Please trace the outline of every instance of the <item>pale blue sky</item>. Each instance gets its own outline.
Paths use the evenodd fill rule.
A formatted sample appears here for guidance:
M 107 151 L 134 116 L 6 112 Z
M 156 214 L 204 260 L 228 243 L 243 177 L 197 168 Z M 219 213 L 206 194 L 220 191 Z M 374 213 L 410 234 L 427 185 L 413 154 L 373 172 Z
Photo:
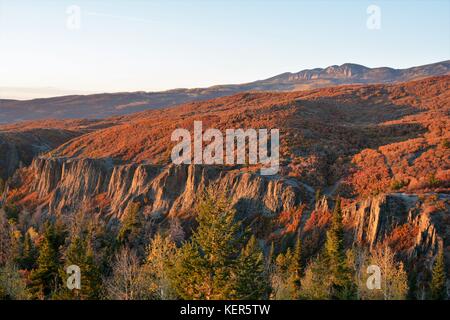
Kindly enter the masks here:
M 450 59 L 450 1 L 268 1 L 235 0 L 221 1 L 142 1 L 80 1 L 0 0 L 0 87 L 48 87 L 95 92 L 131 91 L 142 90 L 149 91 L 183 87 L 202 87 L 218 84 L 246 82 L 269 77 L 284 72 L 351 62 L 366 65 L 370 67 L 387 66 L 402 68 Z M 369 30 L 366 25 L 368 16 L 366 9 L 372 3 L 381 8 L 381 30 Z M 71 30 L 66 27 L 68 5 L 78 5 L 81 10 L 80 30 Z

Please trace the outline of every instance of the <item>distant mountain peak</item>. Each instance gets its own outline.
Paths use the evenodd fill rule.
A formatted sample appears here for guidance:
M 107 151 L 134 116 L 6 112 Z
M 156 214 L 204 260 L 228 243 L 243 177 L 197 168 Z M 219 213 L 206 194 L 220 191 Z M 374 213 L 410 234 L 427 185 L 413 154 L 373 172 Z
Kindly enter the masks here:
M 296 73 L 288 73 L 288 79 L 292 81 L 303 80 L 314 80 L 328 78 L 340 78 L 338 79 L 347 78 L 351 78 L 357 76 L 362 76 L 363 74 L 371 69 L 365 66 L 357 64 L 350 63 L 346 63 L 341 65 L 332 65 L 325 68 L 320 68 L 308 69 L 300 71 Z M 285 74 L 280 75 L 282 78 Z
M 95 119 L 128 114 L 145 110 L 162 108 L 193 101 L 201 101 L 248 91 L 298 91 L 333 86 L 354 84 L 393 83 L 404 82 L 434 76 L 450 74 L 450 59 L 441 62 L 404 69 L 395 69 L 387 67 L 370 68 L 362 65 L 351 63 L 345 63 L 341 65 L 332 65 L 325 68 L 315 68 L 292 73 L 288 72 L 266 79 L 243 84 L 221 85 L 206 88 L 184 89 L 171 90 L 160 92 L 127 92 L 104 94 L 55 97 L 46 99 L 30 100 L 24 101 L 2 100 L 0 95 L 0 123 L 10 123 L 22 120 L 84 118 Z
M 450 59 L 437 63 L 404 69 L 396 69 L 388 67 L 382 67 L 370 68 L 363 65 L 352 63 L 345 63 L 341 65 L 332 65 L 325 68 L 321 68 L 307 69 L 294 73 L 287 72 L 271 78 L 271 80 L 280 79 L 296 82 L 302 81 L 333 80 L 337 81 L 345 79 L 366 80 L 362 83 L 373 83 L 378 82 L 385 83 L 400 82 L 412 80 L 425 76 L 431 76 L 447 74 L 450 72 Z

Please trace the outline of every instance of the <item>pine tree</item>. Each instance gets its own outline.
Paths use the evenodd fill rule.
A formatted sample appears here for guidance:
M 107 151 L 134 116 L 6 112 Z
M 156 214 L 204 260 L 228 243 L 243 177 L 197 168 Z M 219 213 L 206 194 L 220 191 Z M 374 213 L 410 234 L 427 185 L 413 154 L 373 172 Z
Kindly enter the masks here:
M 355 286 L 353 282 L 347 262 L 344 244 L 344 231 L 341 204 L 340 199 L 337 199 L 333 214 L 331 226 L 327 233 L 327 237 L 325 245 L 325 254 L 331 278 L 331 283 L 330 294 L 332 299 L 352 299 L 355 295 Z
M 0 199 L 5 189 L 5 182 L 0 176 Z
M 142 229 L 142 223 L 140 213 L 140 204 L 133 201 L 127 208 L 124 219 L 122 223 L 121 229 L 119 231 L 118 237 L 118 241 L 123 244 L 126 243 L 132 244 L 138 247 L 140 239 L 140 233 Z
M 445 266 L 444 255 L 442 248 L 440 248 L 433 266 L 432 274 L 431 289 L 431 296 L 433 300 L 443 300 L 447 299 L 446 276 Z
M 24 244 L 23 241 L 23 237 L 21 231 L 17 229 L 16 223 L 10 220 L 11 228 L 12 226 L 11 235 L 11 242 L 10 261 L 11 261 L 16 265 L 20 266 L 21 260 L 23 253 L 23 248 Z
M 3 210 L 0 210 L 0 266 L 1 266 L 5 265 L 9 260 L 10 262 L 11 252 L 11 245 L 12 241 L 11 236 L 11 226 L 9 223 Z
M 254 236 L 252 236 L 246 246 L 244 247 L 238 260 L 237 271 L 237 278 L 236 299 L 259 299 L 267 297 L 269 289 L 269 284 L 267 274 L 265 271 L 264 258 L 262 250 L 260 249 Z
M 272 271 L 275 258 L 274 256 L 275 254 L 275 245 L 273 241 L 272 240 L 269 251 L 266 258 L 266 272 L 270 273 Z
M 191 237 L 191 241 L 185 243 L 178 251 L 173 263 L 170 267 L 170 277 L 172 285 L 180 298 L 187 299 L 260 299 L 268 296 L 268 278 L 265 269 L 264 256 L 254 236 L 246 243 L 247 236 L 249 232 L 248 228 L 243 228 L 240 222 L 236 220 L 236 213 L 230 201 L 224 195 L 210 189 L 199 203 L 197 219 L 198 226 Z
M 69 245 L 66 251 L 65 256 L 65 261 L 67 265 L 72 265 L 70 264 L 79 265 L 84 261 L 85 255 L 85 244 L 83 240 L 82 240 L 80 236 L 76 235 L 77 236 L 74 236 Z
M 183 245 L 177 254 L 174 265 L 170 273 L 172 284 L 180 297 L 184 299 L 203 299 L 207 300 L 232 298 L 236 293 L 236 281 L 230 280 L 236 267 L 236 259 L 239 255 L 242 245 L 243 236 L 240 232 L 240 224 L 235 221 L 236 212 L 232 207 L 230 201 L 223 196 L 219 196 L 209 189 L 198 206 L 197 227 L 192 236 L 191 241 Z
M 86 284 L 85 288 L 81 287 L 83 295 L 86 299 L 99 299 L 101 295 L 102 289 L 102 282 L 100 268 L 97 266 L 92 248 L 89 245 L 86 251 L 86 258 L 83 266 L 84 270 L 84 280 Z
M 34 269 L 36 266 L 36 261 L 38 257 L 38 252 L 32 240 L 29 232 L 27 231 L 25 234 L 24 238 L 23 247 L 23 253 L 21 259 L 21 268 L 28 270 Z
M 32 271 L 30 276 L 31 280 L 30 290 L 36 298 L 44 299 L 48 298 L 60 288 L 62 281 L 59 271 L 61 267 L 58 250 L 59 246 L 59 240 L 60 238 L 56 232 L 55 227 L 52 223 L 46 222 L 45 229 L 42 241 L 39 248 L 39 256 L 37 260 L 37 268 Z
M 302 267 L 302 255 L 301 240 L 299 232 L 297 238 L 297 239 L 294 250 L 292 256 L 289 270 L 291 275 L 290 280 L 291 282 L 292 280 L 292 286 L 295 290 L 293 296 L 294 299 L 299 299 L 300 295 L 301 277 L 303 272 Z
M 81 268 L 84 279 L 82 283 L 81 291 L 83 299 L 98 299 L 101 297 L 102 289 L 102 282 L 100 268 L 97 266 L 94 255 L 94 252 L 91 246 L 87 244 L 84 262 Z
M 63 293 L 67 298 L 76 299 L 96 299 L 100 298 L 101 288 L 101 274 L 95 262 L 93 250 L 87 240 L 83 239 L 77 235 L 72 240 L 66 252 L 65 262 L 66 266 L 73 265 L 79 266 L 81 271 L 81 290 L 76 289 L 69 291 L 65 288 Z M 65 270 L 61 270 L 62 276 L 64 279 L 66 276 Z
M 289 273 L 291 260 L 292 256 L 291 248 L 288 248 L 285 253 L 282 252 L 277 255 L 274 262 L 274 266 L 271 271 L 270 277 L 271 285 L 271 299 L 278 300 L 288 300 L 293 299 L 295 289 L 292 285 L 292 281 L 289 281 L 291 274 Z
M 281 253 L 276 257 L 275 266 L 271 274 L 272 290 L 271 294 L 272 298 L 277 300 L 298 299 L 300 298 L 301 277 L 303 272 L 301 256 L 301 242 L 299 233 L 293 250 L 289 247 L 285 253 Z
M 415 268 L 411 271 L 410 271 L 408 279 L 408 288 L 409 286 L 407 298 L 409 300 L 417 300 L 418 298 L 418 293 L 419 289 L 418 284 L 418 278 L 417 271 Z
M 81 267 L 82 261 L 84 258 L 84 250 L 82 241 L 79 236 L 74 236 L 69 245 L 65 253 L 65 262 L 64 266 L 61 266 L 60 273 L 62 279 L 67 280 L 68 276 L 66 272 L 66 268 L 71 265 L 75 265 L 79 267 L 81 272 L 81 280 L 82 288 L 84 288 L 83 282 L 84 278 L 83 270 L 82 272 Z M 68 300 L 76 300 L 81 299 L 80 294 L 81 290 L 75 289 L 71 290 L 64 285 L 58 293 L 57 299 Z

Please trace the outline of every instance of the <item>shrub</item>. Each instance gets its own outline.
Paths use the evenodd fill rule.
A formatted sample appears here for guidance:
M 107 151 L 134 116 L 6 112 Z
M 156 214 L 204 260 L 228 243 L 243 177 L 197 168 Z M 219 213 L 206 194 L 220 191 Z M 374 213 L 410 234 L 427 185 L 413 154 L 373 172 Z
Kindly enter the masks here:
M 394 190 L 399 190 L 408 185 L 409 182 L 406 180 L 393 180 L 391 184 L 391 189 Z
M 441 181 L 440 180 L 436 178 L 435 174 L 431 174 L 429 178 L 428 184 L 429 182 L 429 187 L 433 188 L 438 187 L 441 183 Z

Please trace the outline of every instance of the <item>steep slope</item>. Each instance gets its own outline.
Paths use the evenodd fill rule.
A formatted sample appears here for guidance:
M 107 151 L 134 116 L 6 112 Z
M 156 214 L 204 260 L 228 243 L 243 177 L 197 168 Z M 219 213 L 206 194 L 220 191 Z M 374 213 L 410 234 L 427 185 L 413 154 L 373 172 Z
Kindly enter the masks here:
M 418 268 L 421 277 L 428 272 L 439 247 L 443 246 L 448 259 L 450 244 L 450 144 L 449 118 L 450 96 L 450 76 L 441 76 L 406 83 L 387 85 L 354 85 L 285 93 L 248 93 L 201 102 L 191 103 L 168 109 L 148 111 L 115 119 L 110 125 L 75 138 L 48 153 L 35 158 L 30 166 L 20 169 L 15 175 L 0 202 L 13 203 L 32 215 L 35 222 L 49 215 L 70 216 L 79 211 L 108 218 L 108 222 L 114 226 L 123 218 L 127 207 L 132 203 L 138 203 L 142 214 L 159 228 L 176 219 L 189 226 L 195 214 L 195 204 L 201 191 L 211 185 L 222 192 L 228 191 L 239 215 L 265 245 L 274 242 L 281 246 L 299 231 L 304 245 L 305 258 L 314 255 L 323 245 L 325 231 L 330 222 L 334 196 L 342 196 L 347 246 L 366 244 L 370 249 L 387 242 L 411 269 Z M 170 141 L 171 132 L 178 127 L 192 130 L 193 120 L 202 120 L 205 128 L 280 128 L 281 170 L 276 176 L 260 176 L 258 166 L 243 165 L 237 166 L 174 165 L 169 162 L 169 154 L 174 142 Z
M 273 179 L 242 172 L 235 168 L 228 168 L 209 166 L 187 165 L 177 166 L 173 165 L 165 166 L 139 164 L 113 165 L 109 160 L 77 159 L 36 159 L 28 170 L 38 175 L 30 180 L 33 192 L 21 201 L 25 204 L 31 200 L 47 204 L 51 213 L 72 213 L 74 209 L 87 201 L 96 206 L 104 213 L 110 213 L 120 218 L 130 201 L 142 202 L 148 216 L 192 216 L 192 208 L 197 200 L 196 195 L 209 186 L 214 185 L 224 190 L 230 190 L 230 195 L 242 214 L 246 216 L 261 214 L 268 215 L 293 208 L 311 196 L 306 188 L 293 180 L 277 178 Z
M 265 212 L 270 215 L 293 209 L 302 203 L 312 203 L 314 190 L 321 190 L 328 195 L 339 195 L 356 200 L 381 193 L 398 192 L 449 192 L 450 151 L 448 144 L 450 137 L 449 127 L 450 75 L 394 85 L 346 86 L 291 93 L 246 93 L 199 103 L 192 103 L 169 109 L 149 111 L 108 121 L 104 128 L 77 137 L 35 160 L 30 167 L 22 169 L 13 181 L 10 200 L 32 207 L 39 205 L 53 212 L 72 212 L 86 201 L 90 201 L 104 212 L 120 217 L 129 202 L 137 200 L 147 204 L 149 214 L 180 214 L 190 208 L 200 190 L 215 182 L 231 190 L 235 203 L 250 203 L 248 212 Z M 233 166 L 178 167 L 170 164 L 170 152 L 175 143 L 170 140 L 171 132 L 178 127 L 192 130 L 193 120 L 202 120 L 204 128 L 279 128 L 281 132 L 281 168 L 278 176 L 260 177 L 257 165 Z
M 449 122 L 450 76 L 444 76 L 396 85 L 347 86 L 288 93 L 246 93 L 199 103 L 192 103 L 169 109 L 149 111 L 126 117 L 122 124 L 84 135 L 65 144 L 51 152 L 51 157 L 111 159 L 118 163 L 130 162 L 160 164 L 170 163 L 170 151 L 177 142 L 170 141 L 172 131 L 177 128 L 192 129 L 194 120 L 202 120 L 204 129 L 209 127 L 224 130 L 230 128 L 280 128 L 281 174 L 294 177 L 316 188 L 327 190 L 332 187 L 344 195 L 365 195 L 388 190 L 397 182 L 396 189 L 424 190 L 429 188 L 433 176 L 432 188 L 448 189 L 449 161 Z M 250 166 L 247 170 L 255 169 Z
M 417 277 L 416 281 L 419 288 L 425 288 L 429 280 L 431 268 L 439 248 L 443 249 L 448 262 L 450 258 L 450 196 L 446 194 L 426 194 L 382 193 L 359 201 L 347 202 L 344 206 L 344 223 L 346 230 L 346 243 L 348 247 L 358 247 L 365 246 L 372 250 L 380 246 L 389 246 L 398 258 L 404 261 L 409 274 L 416 273 Z M 322 247 L 325 236 L 325 232 L 331 221 L 330 209 L 334 205 L 324 197 L 316 203 L 315 208 L 300 228 L 303 234 L 305 254 L 310 256 Z
M 0 126 L 0 178 L 5 180 L 11 176 L 19 166 L 29 166 L 33 158 L 40 154 L 46 153 L 51 150 L 72 139 L 86 133 L 118 123 L 120 119 L 105 120 L 107 121 L 91 120 L 71 120 L 61 121 L 53 120 L 30 122 L 25 122 L 20 124 Z
M 34 129 L 34 130 L 14 132 L 0 132 L 0 178 L 5 179 L 12 175 L 17 168 L 22 165 L 29 165 L 34 157 L 42 153 L 46 152 L 79 135 L 75 132 L 67 130 L 49 129 Z
M 340 66 L 331 66 L 323 69 L 319 68 L 310 70 L 304 70 L 297 73 L 286 73 L 267 79 L 244 84 L 215 86 L 207 88 L 189 89 L 179 89 L 160 92 L 140 92 L 66 96 L 60 97 L 22 101 L 10 100 L 0 100 L 0 123 L 8 123 L 26 120 L 54 118 L 58 119 L 79 118 L 104 118 L 117 115 L 122 115 L 152 109 L 156 109 L 192 101 L 201 101 L 248 91 L 283 91 L 304 90 L 346 84 L 390 83 L 413 80 L 430 76 L 443 75 L 450 73 L 450 60 L 437 63 L 405 69 L 379 68 L 369 68 L 354 64 L 344 64 Z

